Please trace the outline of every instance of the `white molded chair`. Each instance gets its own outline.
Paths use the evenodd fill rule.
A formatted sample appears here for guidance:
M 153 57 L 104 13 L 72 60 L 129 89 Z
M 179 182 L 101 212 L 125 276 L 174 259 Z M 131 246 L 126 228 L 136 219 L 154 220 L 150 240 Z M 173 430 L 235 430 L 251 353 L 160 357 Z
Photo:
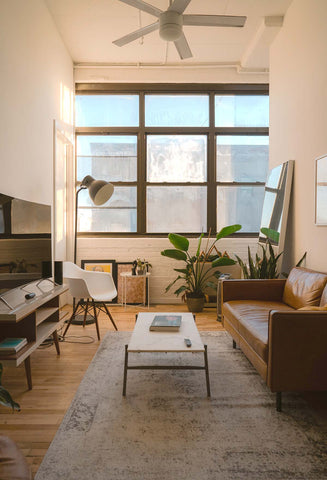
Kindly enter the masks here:
M 105 302 L 112 301 L 117 295 L 117 291 L 111 273 L 88 271 L 82 269 L 72 262 L 63 262 L 63 276 L 67 281 L 71 295 L 75 298 L 79 299 L 68 322 L 63 335 L 64 337 L 72 322 L 79 310 L 84 312 L 84 320 L 83 327 L 86 323 L 87 313 L 91 314 L 95 320 L 98 339 L 100 340 L 100 336 L 96 308 L 106 313 L 109 317 L 116 331 L 117 329 L 116 325 L 109 310 Z M 93 307 L 93 316 L 89 311 Z M 100 307 L 102 306 L 104 310 Z

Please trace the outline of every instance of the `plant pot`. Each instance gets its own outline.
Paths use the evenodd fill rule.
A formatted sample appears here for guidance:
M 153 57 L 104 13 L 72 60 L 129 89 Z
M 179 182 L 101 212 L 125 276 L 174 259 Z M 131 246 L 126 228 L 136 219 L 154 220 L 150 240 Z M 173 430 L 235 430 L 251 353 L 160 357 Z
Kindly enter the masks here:
M 187 296 L 186 299 L 187 306 L 189 311 L 193 313 L 201 312 L 203 310 L 204 306 L 205 298 L 204 296 L 200 297 L 191 297 Z
M 145 267 L 143 268 L 138 268 L 137 271 L 137 275 L 145 275 L 146 273 L 146 269 Z

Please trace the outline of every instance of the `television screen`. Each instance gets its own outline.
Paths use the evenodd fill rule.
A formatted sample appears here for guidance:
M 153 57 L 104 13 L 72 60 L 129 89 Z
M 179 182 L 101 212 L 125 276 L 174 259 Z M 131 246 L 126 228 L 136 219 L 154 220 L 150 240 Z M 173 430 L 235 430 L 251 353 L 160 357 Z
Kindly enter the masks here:
M 6 195 L 0 193 L 0 294 L 10 289 L 23 285 L 39 279 L 51 277 L 52 273 L 51 242 L 51 206 L 23 200 Z

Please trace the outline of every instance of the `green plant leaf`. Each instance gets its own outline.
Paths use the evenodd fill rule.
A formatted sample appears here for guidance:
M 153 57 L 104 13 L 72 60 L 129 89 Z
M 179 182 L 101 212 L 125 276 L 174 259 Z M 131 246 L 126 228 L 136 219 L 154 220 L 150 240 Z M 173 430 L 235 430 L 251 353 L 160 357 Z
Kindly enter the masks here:
M 237 260 L 237 261 L 241 268 L 243 273 L 243 277 L 246 279 L 250 278 L 248 269 L 244 262 L 243 261 L 238 255 L 234 254 Z
M 166 287 L 165 292 L 167 293 L 172 286 L 179 280 L 182 279 L 184 280 L 183 277 L 179 276 L 177 278 Z
M 186 252 L 188 250 L 189 246 L 189 241 L 186 237 L 176 234 L 170 233 L 168 236 L 169 241 L 171 242 L 176 249 L 181 250 Z
M 301 258 L 296 265 L 296 267 L 300 267 L 303 262 L 306 258 L 307 254 L 307 252 L 305 252 L 303 256 Z
M 233 265 L 236 263 L 235 260 L 232 259 L 227 257 L 220 257 L 218 258 L 212 262 L 212 267 L 217 267 Z
M 199 236 L 198 246 L 196 254 L 197 257 L 199 257 L 201 246 L 201 242 L 204 235 L 204 233 L 201 233 L 200 238 Z
M 189 289 L 185 286 L 183 285 L 177 289 L 174 293 L 177 297 L 178 296 L 183 292 L 188 290 Z
M 274 242 L 279 243 L 280 233 L 275 230 L 270 228 L 262 227 L 260 230 L 266 237 Z
M 163 251 L 162 250 L 161 255 L 171 258 L 172 258 L 176 260 L 186 261 L 187 260 L 187 256 L 185 252 L 180 250 L 167 249 Z
M 230 235 L 240 230 L 243 227 L 239 224 L 235 224 L 225 227 L 224 227 L 218 232 L 216 236 L 216 240 L 218 240 L 225 237 Z
M 217 284 L 211 281 L 207 281 L 209 282 L 206 282 L 206 287 L 213 288 L 213 289 L 217 289 Z
M 185 275 L 188 274 L 188 270 L 186 269 L 181 269 L 175 268 L 174 271 L 185 274 Z
M 8 391 L 2 386 L 0 386 L 0 404 L 6 407 L 10 407 L 14 410 L 20 411 L 20 405 L 12 399 L 12 398 Z

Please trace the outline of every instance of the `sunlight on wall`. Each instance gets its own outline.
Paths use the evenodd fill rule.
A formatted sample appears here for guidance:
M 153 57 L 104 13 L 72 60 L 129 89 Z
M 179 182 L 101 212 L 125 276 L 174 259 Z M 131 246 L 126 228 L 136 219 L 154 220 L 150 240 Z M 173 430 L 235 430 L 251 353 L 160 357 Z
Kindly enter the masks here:
M 61 82 L 60 83 L 60 120 L 68 124 L 72 125 L 73 123 L 73 92 L 70 88 L 66 86 Z

